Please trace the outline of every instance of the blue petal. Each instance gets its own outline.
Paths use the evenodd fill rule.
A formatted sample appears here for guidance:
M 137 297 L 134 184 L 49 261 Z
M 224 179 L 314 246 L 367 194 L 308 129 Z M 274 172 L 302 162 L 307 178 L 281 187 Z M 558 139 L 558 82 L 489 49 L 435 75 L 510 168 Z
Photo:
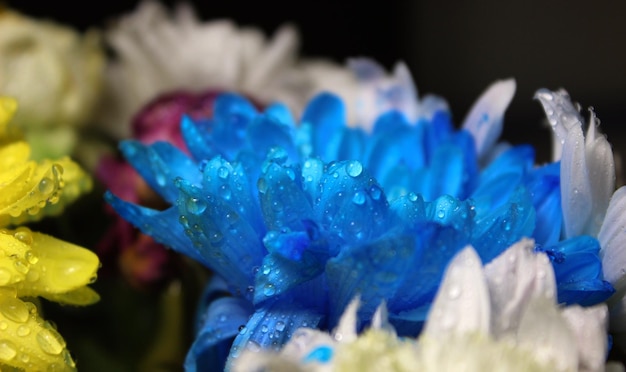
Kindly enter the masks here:
M 187 237 L 182 226 L 178 221 L 179 215 L 178 208 L 171 207 L 164 211 L 159 211 L 143 207 L 123 201 L 113 194 L 107 191 L 105 194 L 105 199 L 116 211 L 123 218 L 138 228 L 144 233 L 152 237 L 158 242 L 175 250 L 207 266 L 208 262 Z
M 326 270 L 328 281 L 330 301 L 330 328 L 336 326 L 339 318 L 350 301 L 356 296 L 360 296 L 361 304 L 359 313 L 361 320 L 370 320 L 376 309 L 382 301 L 392 297 L 404 282 L 404 278 L 407 272 L 412 269 L 411 265 L 413 253 L 414 237 L 408 236 L 396 236 L 390 235 L 372 243 L 344 247 L 338 256 L 329 260 Z
M 358 161 L 343 161 L 329 164 L 320 182 L 321 192 L 318 202 L 314 207 L 316 219 L 324 230 L 337 234 L 349 244 L 367 240 L 380 236 L 387 228 L 388 204 L 385 196 L 381 188 Z
M 263 263 L 256 276 L 255 284 L 254 303 L 257 304 L 267 300 L 284 294 L 301 284 L 306 282 L 318 276 L 323 272 L 325 261 L 319 259 L 316 255 L 305 249 L 309 246 L 305 246 L 298 259 L 291 259 L 286 257 L 281 253 L 272 252 L 264 258 Z M 284 244 L 287 242 L 280 242 Z
M 200 169 L 202 173 L 202 186 L 203 192 L 218 196 L 233 207 L 241 217 L 247 221 L 252 226 L 259 236 L 262 236 L 266 230 L 261 215 L 259 202 L 254 188 L 246 176 L 246 172 L 243 168 L 242 164 L 237 162 L 230 163 L 219 156 L 208 161 L 205 160 L 200 163 Z
M 291 113 L 290 109 L 285 104 L 281 103 L 273 103 L 264 110 L 264 113 L 272 117 L 282 124 L 295 128 L 296 124 L 295 120 Z
M 435 151 L 440 144 L 445 143 L 453 132 L 453 127 L 449 113 L 439 111 L 435 114 L 430 122 L 419 122 L 418 125 L 424 125 L 425 129 L 423 147 L 426 157 L 426 163 L 429 164 Z
M 598 279 L 590 279 L 585 281 L 566 283 L 559 283 L 557 286 L 559 303 L 569 305 L 578 304 L 582 306 L 592 306 L 604 302 L 612 296 L 615 292 L 615 290 L 611 284 L 605 281 Z
M 262 349 L 278 351 L 291 337 L 295 330 L 302 327 L 317 328 L 323 325 L 324 316 L 319 310 L 307 308 L 294 301 L 286 300 L 280 301 L 268 302 L 256 310 L 245 326 L 241 328 L 233 343 L 227 364 L 227 370 L 233 362 L 233 359 L 237 358 L 244 349 L 258 351 Z
M 183 116 L 181 120 L 181 133 L 188 150 L 196 160 L 210 159 L 219 154 L 213 142 L 209 128 L 203 128 L 199 123 L 195 122 L 187 116 Z
M 259 196 L 263 213 L 263 218 L 268 229 L 279 231 L 284 228 L 288 228 L 294 230 L 304 230 L 303 220 L 313 219 L 313 210 L 305 193 L 302 189 L 299 183 L 300 177 L 299 171 L 286 166 L 282 166 L 274 162 L 269 162 L 266 167 L 258 183 Z
M 240 327 L 244 326 L 253 312 L 253 308 L 249 302 L 241 298 L 227 297 L 223 297 L 211 302 L 204 315 L 205 321 L 198 333 L 192 345 L 187 354 L 184 365 L 185 371 L 190 372 L 197 372 L 223 370 L 225 365 L 226 359 L 230 350 L 232 338 L 238 335 Z
M 455 146 L 451 145 L 440 145 L 434 152 L 431 161 L 428 183 L 428 187 L 423 194 L 425 200 L 432 200 L 441 195 L 449 195 L 457 197 L 461 194 L 463 184 L 464 166 L 463 152 Z
M 312 137 L 312 146 L 313 154 L 320 157 L 325 161 L 329 161 L 336 160 L 336 155 L 339 149 L 339 144 L 342 132 L 345 127 L 345 107 L 342 100 L 335 96 L 329 93 L 321 93 L 310 101 L 305 110 L 302 117 L 302 123 L 309 123 L 313 128 Z
M 494 209 L 490 206 L 486 206 L 477 204 L 475 208 L 476 214 L 475 220 L 476 224 L 474 228 L 471 244 L 475 248 L 483 263 L 488 263 L 514 243 L 518 241 L 523 237 L 527 237 L 531 235 L 535 228 L 535 213 L 530 196 L 523 187 L 519 187 L 505 204 Z
M 197 187 L 193 186 L 178 178 L 176 185 L 180 190 L 180 195 L 177 202 L 181 223 L 185 228 L 185 233 L 197 249 L 201 250 L 210 268 L 226 279 L 236 295 L 252 297 L 249 289 L 255 274 L 255 269 L 260 266 L 263 258 L 267 253 L 262 244 L 260 237 L 245 219 L 243 219 L 232 205 L 216 195 L 208 193 Z
M 214 115 L 212 136 L 213 144 L 218 150 L 220 154 L 230 161 L 234 160 L 239 152 L 246 144 L 246 134 L 249 126 L 258 114 L 256 110 L 249 101 L 240 96 L 232 94 L 224 94 L 217 98 L 214 105 Z
M 294 139 L 295 133 L 292 133 L 293 128 L 279 122 L 268 116 L 262 115 L 253 120 L 247 129 L 247 140 L 254 152 L 261 158 L 265 158 L 272 147 L 280 147 L 287 152 L 288 158 L 296 160 L 298 155 L 294 143 Z
M 492 207 L 500 206 L 508 200 L 513 192 L 521 183 L 528 171 L 532 168 L 534 159 L 534 149 L 530 146 L 515 146 L 501 154 L 485 169 L 481 172 L 479 181 L 476 189 L 472 195 L 473 198 L 480 199 L 489 200 Z
M 533 204 L 536 210 L 537 222 L 533 237 L 538 244 L 544 245 L 555 244 L 559 239 L 562 227 L 562 218 L 560 184 L 560 169 L 558 161 L 536 169 L 530 172 L 524 182 L 533 199 Z
M 125 157 L 140 174 L 150 187 L 165 199 L 168 203 L 174 203 L 178 193 L 174 185 L 174 180 L 178 177 L 184 177 L 192 182 L 198 182 L 200 178 L 196 164 L 177 148 L 169 143 L 165 142 L 158 142 L 148 146 L 144 145 L 137 141 L 126 140 L 120 143 L 120 148 Z

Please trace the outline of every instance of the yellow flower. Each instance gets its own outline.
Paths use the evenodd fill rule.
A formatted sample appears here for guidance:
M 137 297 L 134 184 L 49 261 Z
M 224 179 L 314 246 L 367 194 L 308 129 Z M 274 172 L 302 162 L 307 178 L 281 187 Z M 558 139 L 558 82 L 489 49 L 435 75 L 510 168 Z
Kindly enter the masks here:
M 36 305 L 23 298 L 43 297 L 49 300 L 72 305 L 86 305 L 98 301 L 99 296 L 86 285 L 94 281 L 99 264 L 97 256 L 88 250 L 43 234 L 34 232 L 24 227 L 9 228 L 24 221 L 36 220 L 48 215 L 60 212 L 63 206 L 91 187 L 91 180 L 77 165 L 67 158 L 57 161 L 45 160 L 38 162 L 29 160 L 30 146 L 19 139 L 7 124 L 16 110 L 16 101 L 0 97 L 0 369 L 6 366 L 30 371 L 54 368 L 58 370 L 75 370 L 75 364 L 66 348 L 66 344 L 54 327 L 39 316 Z
M 98 33 L 88 31 L 83 37 L 72 29 L 47 21 L 34 20 L 11 10 L 6 10 L 0 13 L 0 94 L 15 97 L 23 108 L 15 117 L 14 124 L 23 128 L 26 137 L 35 151 L 34 158 L 56 157 L 69 154 L 77 143 L 76 127 L 88 123 L 100 96 L 105 59 Z

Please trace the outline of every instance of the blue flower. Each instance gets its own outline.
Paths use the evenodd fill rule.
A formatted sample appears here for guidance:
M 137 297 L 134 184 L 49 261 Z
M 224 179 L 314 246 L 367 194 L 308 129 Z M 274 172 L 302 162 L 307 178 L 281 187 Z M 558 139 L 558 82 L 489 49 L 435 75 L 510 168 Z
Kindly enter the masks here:
M 127 203 L 108 193 L 106 198 L 121 215 L 157 240 L 209 267 L 217 275 L 207 291 L 197 337 L 185 363 L 188 371 L 223 365 L 226 355 L 235 359 L 243 349 L 280 348 L 298 327 L 334 328 L 347 305 L 358 294 L 362 302 L 357 316 L 361 328 L 368 324 L 381 301 L 387 301 L 390 322 L 403 334 L 415 336 L 420 331 L 450 259 L 467 245 L 472 245 L 485 264 L 523 237 L 533 237 L 544 251 L 563 258 L 562 282 L 569 284 L 566 302 L 603 301 L 613 288 L 588 285 L 597 282 L 604 283 L 595 238 L 573 242 L 560 242 L 561 216 L 558 163 L 535 168 L 533 147 L 495 145 L 501 130 L 503 113 L 513 96 L 515 83 L 507 80 L 491 86 L 469 113 L 462 130 L 454 130 L 449 112 L 437 112 L 429 119 L 410 123 L 400 111 L 389 111 L 378 118 L 371 133 L 346 126 L 343 101 L 330 94 L 321 94 L 310 102 L 297 126 L 284 105 L 276 104 L 259 113 L 247 100 L 235 95 L 224 95 L 216 100 L 213 118 L 195 122 L 186 118 L 180 124 L 191 158 L 172 145 L 162 142 L 147 146 L 131 141 L 121 143 L 121 151 L 152 188 L 173 206 L 162 212 Z M 587 261 L 597 262 L 600 271 L 586 271 Z M 227 292 L 232 296 L 215 296 Z

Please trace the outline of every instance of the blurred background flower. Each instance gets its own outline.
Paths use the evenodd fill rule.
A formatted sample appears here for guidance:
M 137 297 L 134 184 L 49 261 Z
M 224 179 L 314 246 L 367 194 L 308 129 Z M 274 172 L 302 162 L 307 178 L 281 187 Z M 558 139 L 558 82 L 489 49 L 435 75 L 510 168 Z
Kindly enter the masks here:
M 50 21 L 34 19 L 12 10 L 0 10 L 0 93 L 14 97 L 19 101 L 22 108 L 15 116 L 14 125 L 20 127 L 33 150 L 32 158 L 58 157 L 72 154 L 79 142 L 79 131 L 85 127 L 92 118 L 99 98 L 105 61 L 104 54 L 97 32 L 91 31 L 81 35 L 71 28 Z

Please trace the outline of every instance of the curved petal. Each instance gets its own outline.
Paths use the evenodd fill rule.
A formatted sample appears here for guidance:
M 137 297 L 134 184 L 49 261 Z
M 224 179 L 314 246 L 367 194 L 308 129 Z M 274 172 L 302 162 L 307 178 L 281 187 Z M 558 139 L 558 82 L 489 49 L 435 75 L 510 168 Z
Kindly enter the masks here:
M 529 239 L 523 239 L 512 246 L 484 267 L 485 274 L 491 298 L 492 322 L 492 332 L 497 339 L 515 332 L 518 326 L 525 309 L 533 299 L 542 298 L 550 300 L 556 304 L 556 285 L 554 273 L 548 259 L 545 254 L 533 254 L 534 242 Z
M 424 331 L 425 335 L 435 338 L 441 338 L 454 334 L 473 333 L 488 334 L 490 329 L 491 311 L 489 293 L 483 272 L 480 259 L 472 247 L 468 246 L 455 255 L 449 264 L 428 316 Z
M 482 159 L 492 148 L 501 134 L 504 114 L 514 96 L 516 88 L 516 83 L 514 79 L 497 81 L 489 86 L 473 106 L 464 121 L 462 127 L 472 133 L 476 142 L 476 148 L 479 159 Z
M 178 191 L 174 184 L 174 180 L 178 177 L 184 177 L 194 183 L 199 183 L 201 178 L 197 165 L 186 155 L 180 150 L 171 144 L 166 142 L 157 142 L 151 145 L 144 145 L 137 141 L 126 140 L 120 143 L 120 148 L 125 157 L 142 176 L 147 183 L 169 203 L 175 203 L 178 196 Z
M 316 328 L 321 326 L 324 319 L 324 315 L 312 309 L 304 308 L 288 300 L 270 302 L 257 309 L 244 326 L 239 328 L 239 332 L 234 341 L 227 363 L 227 369 L 241 353 L 245 350 L 257 351 L 262 349 L 278 351 L 292 336 L 298 328 L 307 327 Z
M 0 287 L 0 323 L 3 327 L 3 339 L 0 343 L 0 357 L 3 367 L 7 366 L 21 370 L 46 370 L 55 369 L 59 371 L 75 371 L 76 365 L 66 347 L 66 343 L 62 337 L 51 324 L 40 317 L 36 306 L 30 302 L 25 302 L 16 297 L 15 292 Z
M 199 372 L 206 371 L 223 370 L 230 348 L 231 340 L 239 333 L 239 329 L 247 323 L 250 316 L 253 312 L 253 308 L 247 300 L 241 298 L 225 297 L 213 301 L 208 307 L 203 315 L 204 321 L 200 328 L 192 345 L 187 354 L 184 365 L 186 371 L 191 372 Z
M 624 278 L 626 277 L 626 252 L 624 247 L 626 247 L 626 215 L 624 212 L 626 209 L 626 186 L 621 186 L 613 195 L 610 201 L 603 224 L 598 236 L 601 245 L 600 256 L 602 260 L 604 278 L 613 284 L 618 291 L 622 291 L 626 286 Z

